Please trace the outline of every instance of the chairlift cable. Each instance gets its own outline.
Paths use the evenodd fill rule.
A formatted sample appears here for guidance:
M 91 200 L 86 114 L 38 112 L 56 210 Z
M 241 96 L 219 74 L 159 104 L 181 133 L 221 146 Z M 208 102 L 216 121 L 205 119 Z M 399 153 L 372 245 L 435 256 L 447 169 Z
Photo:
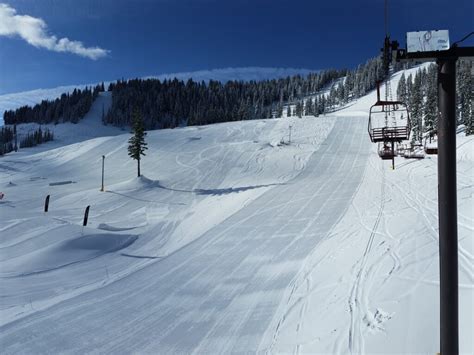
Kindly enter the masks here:
M 472 35 L 474 34 L 474 30 L 473 32 L 471 32 L 465 36 L 461 39 L 457 41 L 452 44 L 451 48 L 456 46 L 457 44 L 462 42 L 468 38 Z
M 390 64 L 388 64 L 387 52 L 387 48 L 385 48 L 384 49 L 384 70 L 386 70 L 385 75 L 385 101 L 389 101 L 389 78 Z M 384 46 L 386 47 L 387 43 L 387 38 L 389 37 L 388 30 L 388 0 L 384 0 L 384 21 L 385 39 Z M 385 111 L 385 125 L 387 128 L 389 124 L 388 119 L 389 121 L 389 111 Z
M 391 86 L 391 76 L 394 72 L 394 68 L 392 64 L 392 52 L 397 44 L 391 42 L 388 31 L 388 0 L 384 0 L 384 16 L 385 36 L 383 50 L 383 70 L 384 78 L 377 83 L 377 102 L 369 108 L 368 131 L 371 141 L 379 144 L 378 153 L 381 159 L 388 160 L 392 160 L 392 168 L 394 168 L 394 159 L 397 154 L 395 145 L 409 138 L 411 127 L 407 105 L 403 102 L 398 100 L 393 100 L 393 92 Z M 380 86 L 385 82 L 385 100 L 380 100 Z
M 386 57 L 390 55 L 389 47 L 384 50 L 385 59 L 383 60 L 388 61 L 388 65 L 384 65 L 387 69 L 385 81 L 385 101 L 393 101 L 393 96 L 391 86 L 391 76 L 394 70 L 394 69 L 390 59 Z M 392 124 L 394 128 L 397 124 L 396 118 L 394 109 L 393 111 L 389 105 L 388 110 L 385 114 L 385 124 L 388 128 L 389 124 L 390 115 L 391 117 Z M 385 37 L 389 39 L 389 33 L 388 28 L 389 30 L 388 19 L 388 0 L 384 0 L 384 17 Z M 386 39 L 385 45 L 389 43 Z

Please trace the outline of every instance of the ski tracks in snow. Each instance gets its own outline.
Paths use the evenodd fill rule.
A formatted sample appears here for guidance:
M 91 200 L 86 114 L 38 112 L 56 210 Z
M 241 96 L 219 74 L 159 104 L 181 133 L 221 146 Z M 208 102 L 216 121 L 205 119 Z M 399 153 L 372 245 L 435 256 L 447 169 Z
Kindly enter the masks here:
M 58 305 L 46 314 L 38 314 L 5 327 L 3 339 L 11 352 L 17 347 L 24 349 L 64 349 L 71 347 L 85 351 L 93 349 L 110 352 L 129 349 L 133 338 L 134 351 L 153 351 L 158 345 L 161 352 L 217 352 L 246 351 L 258 349 L 264 335 L 275 319 L 279 319 L 281 301 L 306 260 L 322 239 L 330 236 L 331 227 L 336 224 L 348 206 L 366 165 L 368 141 L 361 139 L 365 126 L 359 119 L 351 119 L 346 122 L 340 122 L 327 141 L 333 145 L 323 147 L 295 180 L 278 186 L 255 200 L 193 242 L 178 250 L 167 258 L 162 259 L 120 281 Z M 39 344 L 34 334 L 39 327 L 49 334 L 57 334 L 57 326 L 64 330 L 59 338 L 43 334 L 42 338 L 48 337 L 48 343 Z M 99 337 L 90 331 L 78 342 L 75 335 L 83 332 L 85 324 L 93 324 L 96 329 L 104 329 L 105 333 Z M 307 306 L 302 303 L 302 308 L 295 307 L 301 320 L 297 328 L 303 328 Z M 14 338 L 20 328 L 29 340 L 20 344 Z M 315 287 L 310 276 L 303 282 L 307 294 Z M 179 162 L 186 165 L 185 169 L 193 169 L 183 155 Z M 188 188 L 202 177 L 184 182 Z M 58 323 L 58 319 L 68 319 L 68 327 Z M 150 217 L 158 217 L 160 211 L 150 210 Z M 70 344 L 63 344 L 62 338 L 72 339 Z M 242 160 L 234 155 L 231 163 Z M 115 341 L 109 341 L 113 334 Z
M 339 172 L 335 175 L 341 174 L 341 184 L 336 188 L 330 188 L 334 185 L 331 178 L 324 180 L 314 194 L 314 197 L 329 191 L 328 195 L 314 211 L 312 219 L 301 234 L 302 236 L 312 227 L 316 226 L 324 213 L 331 210 L 331 205 L 337 201 L 348 201 L 337 212 L 338 217 L 323 234 L 318 242 L 312 249 L 306 258 L 300 271 L 290 285 L 291 289 L 285 303 L 280 304 L 280 310 L 275 314 L 279 314 L 268 351 L 273 352 L 279 340 L 280 332 L 287 319 L 296 314 L 296 324 L 295 329 L 296 343 L 293 349 L 293 354 L 301 354 L 303 345 L 307 343 L 299 339 L 299 334 L 303 328 L 307 311 L 310 306 L 311 295 L 325 288 L 337 287 L 338 282 L 322 287 L 312 281 L 312 272 L 324 261 L 331 256 L 329 251 L 319 260 L 312 255 L 322 240 L 331 238 L 332 231 L 344 214 L 361 185 L 362 180 L 355 177 L 362 176 L 366 162 L 366 157 L 362 154 L 365 140 L 355 132 L 341 148 L 361 154 L 356 160 L 351 154 L 345 154 L 343 160 L 339 165 L 346 168 L 341 171 L 334 167 L 335 160 L 331 159 L 330 164 L 326 169 L 330 172 Z M 344 191 L 344 183 L 349 179 L 353 179 L 356 183 L 353 189 Z M 332 150 L 337 139 L 333 139 L 330 146 L 326 148 L 325 154 L 332 155 L 337 153 Z M 309 201 L 301 205 L 300 211 L 296 215 L 311 205 Z
M 369 237 L 358 268 L 355 277 L 348 301 L 350 313 L 350 325 L 348 335 L 348 343 L 349 351 L 356 354 L 364 352 L 364 341 L 363 330 L 366 326 L 363 322 L 368 322 L 369 311 L 368 306 L 367 284 L 366 286 L 368 259 L 384 212 L 385 196 L 385 172 L 382 168 L 382 173 L 381 194 L 379 211 Z

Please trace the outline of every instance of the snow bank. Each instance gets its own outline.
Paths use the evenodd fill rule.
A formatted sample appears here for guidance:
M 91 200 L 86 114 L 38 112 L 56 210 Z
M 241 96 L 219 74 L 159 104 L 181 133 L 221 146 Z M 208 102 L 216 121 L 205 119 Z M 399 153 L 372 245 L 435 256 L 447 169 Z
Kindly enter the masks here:
M 54 231 L 54 233 L 65 233 L 61 236 L 67 239 L 67 240 L 51 244 L 43 248 L 40 245 L 36 251 L 15 258 L 0 261 L 2 277 L 21 277 L 53 271 L 76 263 L 88 261 L 103 255 L 107 253 L 111 253 L 126 248 L 134 242 L 138 237 L 127 235 L 99 234 L 80 235 L 68 238 L 71 228 L 66 227 Z

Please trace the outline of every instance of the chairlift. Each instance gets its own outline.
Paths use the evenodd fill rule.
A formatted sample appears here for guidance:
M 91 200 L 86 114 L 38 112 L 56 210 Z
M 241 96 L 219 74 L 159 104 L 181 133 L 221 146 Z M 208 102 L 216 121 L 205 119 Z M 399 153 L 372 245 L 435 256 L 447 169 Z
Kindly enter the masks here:
M 438 154 L 438 152 L 437 131 L 430 131 L 426 137 L 425 139 L 424 148 L 425 153 L 429 155 L 434 155 Z
M 409 159 L 424 159 L 425 157 L 425 153 L 422 147 L 421 149 L 419 146 L 414 145 L 409 148 L 405 149 L 405 150 L 402 155 L 404 158 Z
M 438 148 L 436 140 L 435 142 L 427 143 L 425 143 L 425 145 L 424 150 L 426 154 L 431 155 L 437 155 L 438 153 Z
M 378 82 L 377 84 L 377 102 L 371 106 L 369 114 L 368 130 L 370 138 L 373 143 L 382 142 L 400 142 L 409 138 L 411 128 L 408 109 L 406 104 L 401 101 L 380 100 L 380 87 Z
M 399 156 L 403 156 L 405 152 L 411 149 L 411 147 L 409 145 L 405 144 L 398 144 L 397 147 L 397 153 Z
M 393 141 L 391 142 L 380 142 L 378 146 L 378 153 L 379 157 L 383 160 L 392 160 L 398 155 L 397 151 L 394 146 L 394 142 Z

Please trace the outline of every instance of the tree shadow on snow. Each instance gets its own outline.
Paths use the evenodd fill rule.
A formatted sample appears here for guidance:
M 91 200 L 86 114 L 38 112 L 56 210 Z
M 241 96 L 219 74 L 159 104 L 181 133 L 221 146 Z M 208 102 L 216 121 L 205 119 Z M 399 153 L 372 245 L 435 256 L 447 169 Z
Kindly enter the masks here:
M 227 188 L 207 189 L 196 189 L 192 190 L 178 189 L 167 187 L 160 184 L 159 183 L 158 188 L 161 188 L 167 190 L 179 192 L 192 193 L 198 195 L 224 195 L 228 194 L 241 192 L 249 190 L 267 187 L 279 185 L 285 185 L 281 183 L 274 183 L 272 184 L 267 184 L 250 186 L 236 187 Z
M 115 191 L 107 190 L 106 192 L 112 193 L 118 195 L 131 199 L 138 201 L 144 202 L 155 203 L 163 204 L 168 205 L 187 205 L 184 203 L 175 203 L 171 202 L 159 201 L 144 199 L 129 195 L 122 193 L 117 192 Z
M 143 259 L 160 259 L 164 257 L 156 256 L 147 256 L 135 255 L 123 253 L 121 253 L 122 256 L 134 258 Z

